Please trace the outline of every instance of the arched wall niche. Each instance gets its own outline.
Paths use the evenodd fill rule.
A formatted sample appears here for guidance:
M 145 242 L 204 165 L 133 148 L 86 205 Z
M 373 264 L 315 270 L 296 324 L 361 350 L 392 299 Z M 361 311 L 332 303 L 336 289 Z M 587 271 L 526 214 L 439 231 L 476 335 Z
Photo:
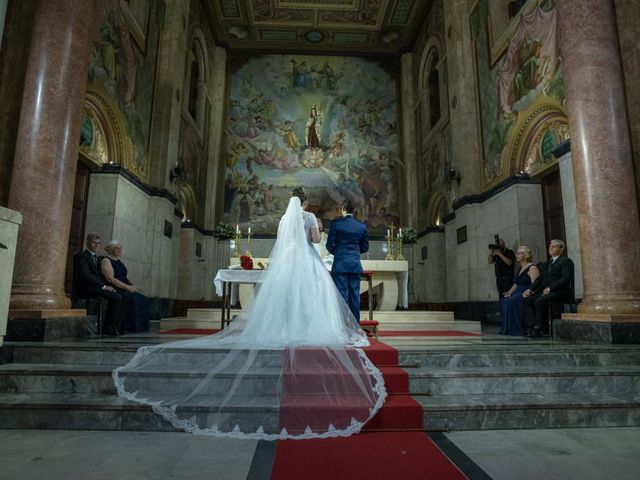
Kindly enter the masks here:
M 428 211 L 428 224 L 431 226 L 442 226 L 444 216 L 450 211 L 451 207 L 447 197 L 444 193 L 438 192 L 432 196 L 429 202 Z
M 554 99 L 548 98 L 540 102 L 537 102 L 521 114 L 515 129 L 516 134 L 512 138 L 505 151 L 510 165 L 510 174 L 520 174 L 525 173 L 531 176 L 537 176 L 556 164 L 557 160 L 551 153 L 556 147 L 569 139 L 569 128 L 566 114 L 561 104 Z
M 182 214 L 182 222 L 188 222 L 193 221 L 196 217 L 196 206 L 195 195 L 193 190 L 191 186 L 187 184 L 183 184 L 178 188 L 177 193 L 178 198 L 179 202 L 179 207 Z
M 118 164 L 133 172 L 143 179 L 146 179 L 146 172 L 142 172 L 132 163 L 132 147 L 130 139 L 126 133 L 126 122 L 117 105 L 111 96 L 101 85 L 93 83 L 88 86 L 83 107 L 84 116 L 81 128 L 80 153 L 96 167 L 100 167 L 105 164 Z
M 197 130 L 201 137 L 203 136 L 205 127 L 205 107 L 207 95 L 207 84 L 210 73 L 209 71 L 207 43 L 203 32 L 199 27 L 195 27 L 191 32 L 189 37 L 188 48 L 186 52 L 187 59 L 185 66 L 183 105 L 184 110 L 195 123 Z
M 432 35 L 426 43 L 420 63 L 418 81 L 419 97 L 421 105 L 422 115 L 421 121 L 422 127 L 422 131 L 416 133 L 424 135 L 429 133 L 439 124 L 446 119 L 447 104 L 445 72 L 444 66 L 446 65 L 443 45 L 441 38 Z

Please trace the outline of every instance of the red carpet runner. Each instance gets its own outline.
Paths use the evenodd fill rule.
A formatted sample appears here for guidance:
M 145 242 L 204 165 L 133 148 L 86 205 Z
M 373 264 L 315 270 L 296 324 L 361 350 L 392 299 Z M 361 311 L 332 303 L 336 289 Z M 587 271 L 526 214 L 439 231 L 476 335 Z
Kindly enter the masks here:
M 467 479 L 423 432 L 422 408 L 408 393 L 408 376 L 398 365 L 398 351 L 385 344 L 371 339 L 372 346 L 365 350 L 367 355 L 383 374 L 389 395 L 383 407 L 373 419 L 365 425 L 363 433 L 347 438 L 312 440 L 294 440 L 278 441 L 271 479 L 290 480 L 303 478 L 307 480 L 348 479 L 353 480 L 398 479 L 409 480 L 416 479 L 462 480 Z

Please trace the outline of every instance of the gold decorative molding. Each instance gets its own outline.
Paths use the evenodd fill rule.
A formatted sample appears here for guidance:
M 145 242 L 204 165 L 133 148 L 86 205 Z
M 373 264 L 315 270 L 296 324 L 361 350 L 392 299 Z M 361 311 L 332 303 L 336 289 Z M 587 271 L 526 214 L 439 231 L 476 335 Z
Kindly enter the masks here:
M 548 150 L 569 139 L 568 120 L 565 111 L 559 101 L 548 97 L 544 97 L 518 115 L 513 135 L 505 148 L 503 157 L 509 166 L 506 176 L 515 173 L 525 172 L 531 176 L 535 175 L 548 168 L 555 163 L 554 158 L 548 154 Z M 548 142 L 553 139 L 553 146 Z
M 90 83 L 87 88 L 84 107 L 85 119 L 89 119 L 95 133 L 91 139 L 81 139 L 80 152 L 97 166 L 107 163 L 114 164 L 119 164 L 144 181 L 148 181 L 148 161 L 138 163 L 134 162 L 134 150 L 132 142 L 127 132 L 127 122 L 116 101 L 105 89 L 102 85 L 95 83 Z

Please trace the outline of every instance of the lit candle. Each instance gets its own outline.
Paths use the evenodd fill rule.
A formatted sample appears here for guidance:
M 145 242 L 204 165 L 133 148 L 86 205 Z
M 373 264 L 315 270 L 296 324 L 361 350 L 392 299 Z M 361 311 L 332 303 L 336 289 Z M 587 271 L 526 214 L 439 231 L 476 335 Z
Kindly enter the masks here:
M 251 235 L 251 227 L 248 227 L 248 235 Z

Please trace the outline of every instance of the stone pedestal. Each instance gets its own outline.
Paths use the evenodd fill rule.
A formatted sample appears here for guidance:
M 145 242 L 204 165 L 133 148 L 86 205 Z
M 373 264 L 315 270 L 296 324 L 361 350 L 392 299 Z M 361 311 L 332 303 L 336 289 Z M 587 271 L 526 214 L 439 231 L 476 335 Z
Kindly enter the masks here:
M 575 315 L 563 315 L 559 333 L 566 338 L 602 337 L 603 329 L 610 332 L 640 328 L 640 286 L 634 266 L 640 264 L 640 226 L 620 61 L 618 49 L 614 10 L 611 0 L 561 0 L 557 2 L 560 47 L 564 69 L 567 111 L 571 136 L 572 155 L 583 272 L 584 290 L 583 299 Z M 566 322 L 576 322 L 573 328 L 565 327 Z
M 22 216 L 17 212 L 1 207 L 0 208 L 0 346 L 2 346 L 7 326 L 8 311 L 14 265 L 16 245 L 19 227 L 22 221 Z
M 640 324 L 636 315 L 614 315 L 579 314 L 563 314 L 561 320 L 554 321 L 554 335 L 559 338 L 575 340 L 580 342 L 597 343 L 626 344 L 636 344 L 640 343 Z
M 41 317 L 12 317 L 8 322 L 5 340 L 15 342 L 21 341 L 30 342 L 40 342 L 72 340 L 95 337 L 98 333 L 97 316 L 93 315 L 87 316 L 85 310 L 74 310 L 78 313 L 74 316 L 58 317 L 54 316 L 56 312 L 46 312 L 46 315 Z

